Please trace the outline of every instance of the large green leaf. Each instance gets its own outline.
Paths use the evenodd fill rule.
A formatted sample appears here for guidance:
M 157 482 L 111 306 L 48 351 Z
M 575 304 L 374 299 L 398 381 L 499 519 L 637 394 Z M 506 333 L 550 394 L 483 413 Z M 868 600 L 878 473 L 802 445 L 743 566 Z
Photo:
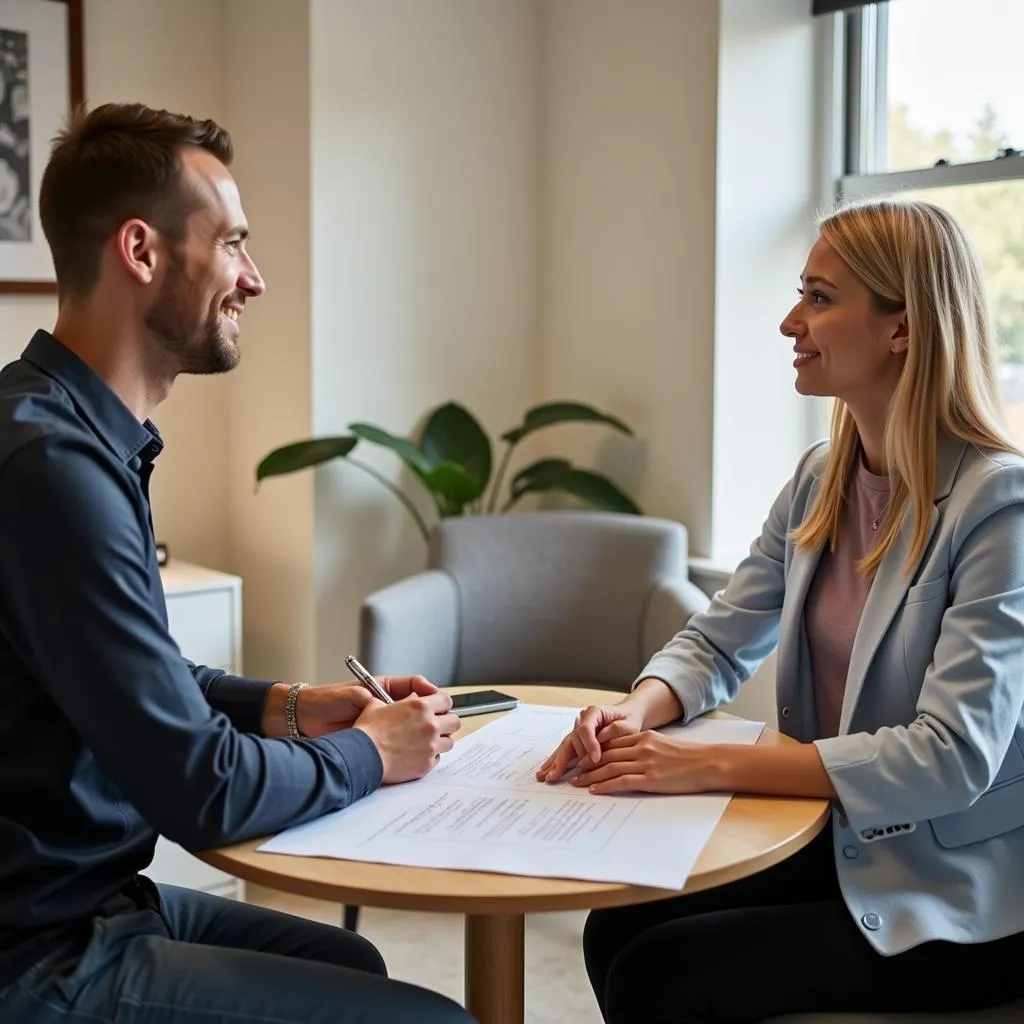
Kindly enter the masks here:
M 572 402 L 552 402 L 537 406 L 527 412 L 521 425 L 503 434 L 502 439 L 511 444 L 516 444 L 524 437 L 538 429 L 564 422 L 595 422 L 607 425 L 628 435 L 632 435 L 632 429 L 621 420 L 585 404 Z
M 549 489 L 553 481 L 558 481 L 562 479 L 567 471 L 572 470 L 572 465 L 568 460 L 555 458 L 540 460 L 522 469 L 512 480 L 510 484 L 510 490 L 512 501 L 516 501 L 527 492 Z
M 423 479 L 434 465 L 414 443 L 406 438 L 400 437 L 372 425 L 363 423 L 351 423 L 348 429 L 356 436 L 369 442 L 383 446 L 397 453 L 408 466 Z
M 466 501 L 475 500 L 481 496 L 491 476 L 492 455 L 490 440 L 474 416 L 462 406 L 455 403 L 447 403 L 434 410 L 423 429 L 419 445 L 428 463 L 435 467 L 445 463 L 451 463 L 464 468 L 469 478 L 476 480 L 477 490 L 466 497 Z
M 439 510 L 442 516 L 461 515 L 465 505 L 479 497 L 483 490 L 477 478 L 464 467 L 453 462 L 444 461 L 430 470 L 423 479 L 428 488 L 437 495 L 441 496 L 443 500 L 439 505 Z
M 315 466 L 335 458 L 346 456 L 353 450 L 358 442 L 357 437 L 345 436 L 337 436 L 305 440 L 288 444 L 274 449 L 261 460 L 256 469 L 256 483 L 266 478 L 290 473 Z
M 369 424 L 351 423 L 349 429 L 359 438 L 388 448 L 398 454 L 431 492 L 442 515 L 460 514 L 467 502 L 475 500 L 482 494 L 484 487 L 472 466 L 446 455 L 446 450 L 469 458 L 471 463 L 480 464 L 479 445 L 474 457 L 473 445 L 460 440 L 460 436 L 472 438 L 472 430 L 465 422 L 457 405 L 440 408 L 430 419 L 424 432 L 425 441 L 422 448 L 411 441 Z M 483 434 L 486 450 L 483 468 L 489 475 L 490 451 L 488 439 Z M 479 432 L 476 421 L 469 418 Z
M 631 514 L 641 514 L 641 510 L 631 499 L 606 477 L 591 471 L 577 468 L 564 459 L 545 459 L 528 466 L 518 473 L 511 483 L 511 498 L 506 508 L 510 507 L 527 493 L 559 490 L 572 495 L 601 510 Z

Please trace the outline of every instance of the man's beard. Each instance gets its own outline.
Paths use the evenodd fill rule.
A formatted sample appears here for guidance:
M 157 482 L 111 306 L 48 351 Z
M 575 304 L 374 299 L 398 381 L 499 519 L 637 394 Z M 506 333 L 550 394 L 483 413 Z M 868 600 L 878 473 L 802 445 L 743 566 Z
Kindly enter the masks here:
M 234 369 L 241 357 L 237 347 L 225 337 L 221 326 L 219 310 L 212 311 L 204 320 L 197 320 L 196 315 L 199 305 L 199 300 L 184 270 L 183 262 L 175 260 L 161 288 L 160 294 L 145 320 L 146 326 L 163 351 L 175 359 L 177 372 L 200 375 L 223 373 Z

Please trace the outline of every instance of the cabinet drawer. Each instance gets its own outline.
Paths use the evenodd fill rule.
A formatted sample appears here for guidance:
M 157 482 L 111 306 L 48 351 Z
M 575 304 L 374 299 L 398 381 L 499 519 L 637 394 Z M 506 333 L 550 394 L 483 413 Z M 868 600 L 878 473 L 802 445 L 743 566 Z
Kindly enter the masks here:
M 166 600 L 170 632 L 184 656 L 195 663 L 215 667 L 229 667 L 235 665 L 235 612 L 233 591 L 225 589 L 192 593 L 168 595 Z

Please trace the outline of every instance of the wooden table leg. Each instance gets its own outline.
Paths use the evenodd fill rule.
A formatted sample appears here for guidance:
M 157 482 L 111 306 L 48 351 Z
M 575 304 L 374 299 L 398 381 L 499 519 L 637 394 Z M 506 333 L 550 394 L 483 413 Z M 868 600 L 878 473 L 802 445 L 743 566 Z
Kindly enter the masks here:
M 465 915 L 465 988 L 467 1009 L 482 1024 L 524 1024 L 524 915 Z

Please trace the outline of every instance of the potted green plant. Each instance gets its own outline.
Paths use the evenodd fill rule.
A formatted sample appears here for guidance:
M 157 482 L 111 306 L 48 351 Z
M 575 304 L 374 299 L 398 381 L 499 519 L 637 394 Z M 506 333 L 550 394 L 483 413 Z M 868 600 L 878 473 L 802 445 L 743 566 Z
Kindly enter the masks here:
M 428 491 L 439 518 L 473 514 L 490 514 L 510 511 L 526 494 L 556 491 L 567 493 L 601 510 L 640 515 L 641 511 L 634 501 L 606 477 L 560 458 L 543 458 L 523 468 L 512 477 L 504 499 L 502 490 L 513 450 L 527 436 L 541 429 L 565 422 L 587 422 L 603 424 L 632 437 L 633 430 L 621 420 L 583 403 L 551 401 L 529 410 L 520 424 L 500 435 L 506 446 L 492 479 L 492 442 L 477 420 L 465 407 L 451 402 L 432 410 L 417 440 L 399 436 L 368 423 L 351 423 L 347 435 L 306 439 L 279 446 L 265 455 L 256 468 L 256 486 L 266 479 L 307 469 L 340 457 L 373 476 L 402 502 L 425 539 L 429 539 L 429 527 L 410 497 L 376 469 L 351 455 L 361 442 L 382 446 L 396 453 Z

